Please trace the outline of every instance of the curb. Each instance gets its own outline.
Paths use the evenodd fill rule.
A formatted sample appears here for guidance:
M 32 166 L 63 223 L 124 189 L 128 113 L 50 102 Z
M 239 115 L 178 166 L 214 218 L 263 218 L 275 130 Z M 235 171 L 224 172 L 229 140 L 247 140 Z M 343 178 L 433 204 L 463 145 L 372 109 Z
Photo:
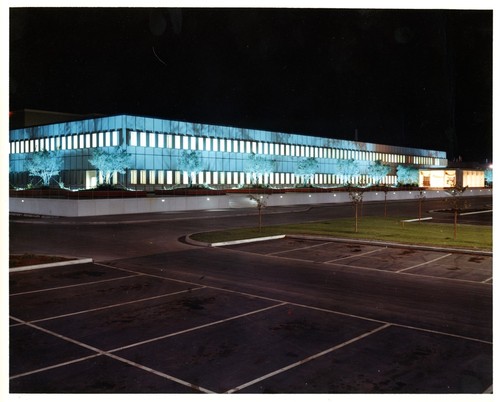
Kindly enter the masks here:
M 9 268 L 9 273 L 27 271 L 47 268 L 54 267 L 70 265 L 82 264 L 87 263 L 92 263 L 94 259 L 90 258 L 85 258 L 81 259 L 56 262 L 52 263 L 32 265 L 14 268 Z
M 279 235 L 263 237 L 254 238 L 250 238 L 238 240 L 223 242 L 210 243 L 206 242 L 202 242 L 195 240 L 191 239 L 192 234 L 184 236 L 186 243 L 196 246 L 207 247 L 219 247 L 223 246 L 240 244 L 257 242 L 262 241 L 274 240 L 281 239 L 286 237 L 286 235 Z

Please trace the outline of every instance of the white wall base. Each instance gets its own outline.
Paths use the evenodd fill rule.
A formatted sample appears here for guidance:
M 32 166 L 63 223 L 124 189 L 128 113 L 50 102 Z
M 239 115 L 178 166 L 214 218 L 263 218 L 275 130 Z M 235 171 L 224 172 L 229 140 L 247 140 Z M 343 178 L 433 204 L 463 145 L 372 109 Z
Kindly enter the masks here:
M 112 199 L 78 200 L 34 198 L 9 198 L 9 213 L 51 216 L 75 217 L 160 212 L 170 212 L 198 210 L 242 208 L 255 207 L 255 202 L 250 199 L 248 194 L 241 193 L 213 196 L 179 196 Z M 291 193 L 263 195 L 267 206 L 281 206 L 304 205 L 350 202 L 348 192 L 314 193 Z M 389 191 L 387 195 L 387 201 L 417 199 L 418 191 Z M 484 188 L 478 189 L 466 189 L 466 196 L 492 196 L 492 190 Z M 366 192 L 363 198 L 365 202 L 376 201 L 384 201 L 384 192 Z M 443 190 L 426 190 L 425 195 L 426 199 L 443 198 L 449 195 Z

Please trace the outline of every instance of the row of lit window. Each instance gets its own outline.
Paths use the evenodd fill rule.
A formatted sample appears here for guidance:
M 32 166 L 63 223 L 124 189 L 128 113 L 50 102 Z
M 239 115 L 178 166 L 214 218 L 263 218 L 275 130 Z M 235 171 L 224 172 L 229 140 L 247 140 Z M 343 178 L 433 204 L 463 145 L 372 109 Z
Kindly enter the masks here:
M 136 185 L 140 184 L 147 185 L 164 185 L 187 184 L 190 182 L 189 174 L 185 172 L 168 170 L 137 170 L 133 169 L 129 170 L 130 178 L 130 185 Z M 251 174 L 244 172 L 222 172 L 204 171 L 192 176 L 192 184 L 221 185 L 247 185 L 252 184 L 251 178 Z M 293 173 L 272 173 L 267 175 L 263 175 L 261 184 L 275 185 L 284 184 L 297 184 L 301 183 L 301 179 Z M 312 180 L 312 184 L 343 184 L 346 180 L 344 176 L 329 174 L 315 174 Z M 355 183 L 370 183 L 372 179 L 367 175 L 361 175 L 356 177 L 351 180 Z M 384 178 L 383 184 L 395 184 L 396 180 L 396 176 L 391 175 Z
M 108 131 L 106 132 L 101 132 L 60 136 L 51 137 L 47 137 L 39 139 L 29 139 L 14 141 L 10 142 L 10 154 L 22 153 L 39 152 L 45 150 L 49 151 L 64 150 L 79 149 L 112 146 L 119 146 L 119 135 L 118 131 Z
M 210 151 L 219 152 L 252 153 L 264 155 L 268 155 L 344 159 L 367 160 L 373 161 L 380 160 L 387 163 L 411 163 L 427 165 L 439 165 L 439 159 L 428 157 L 408 156 L 396 154 L 340 149 L 288 144 L 283 144 L 231 139 L 200 137 L 158 133 L 129 131 L 129 145 L 134 146 L 158 148 L 169 148 L 187 150 Z
M 344 159 L 364 160 L 373 161 L 380 160 L 386 163 L 412 163 L 420 165 L 439 165 L 439 159 L 435 158 L 353 150 L 307 146 L 303 145 L 283 144 L 230 139 L 200 137 L 158 133 L 129 131 L 129 145 L 133 146 L 165 148 L 221 152 L 250 153 L 265 155 Z M 45 150 L 49 151 L 79 149 L 113 146 L 119 146 L 119 131 L 106 131 L 93 133 L 79 134 L 12 141 L 9 150 L 11 154 L 37 152 Z

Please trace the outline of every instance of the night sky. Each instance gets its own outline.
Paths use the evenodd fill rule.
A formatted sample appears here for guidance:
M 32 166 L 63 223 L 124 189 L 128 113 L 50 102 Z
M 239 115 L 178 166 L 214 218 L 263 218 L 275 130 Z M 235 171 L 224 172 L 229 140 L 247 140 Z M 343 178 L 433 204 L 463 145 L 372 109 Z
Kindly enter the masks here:
M 433 149 L 446 151 L 450 160 L 460 157 L 465 161 L 492 161 L 492 11 L 415 10 L 269 9 L 228 9 L 56 8 L 10 8 L 10 110 L 37 109 L 74 113 L 116 114 L 121 113 L 354 140 L 356 128 L 360 141 Z

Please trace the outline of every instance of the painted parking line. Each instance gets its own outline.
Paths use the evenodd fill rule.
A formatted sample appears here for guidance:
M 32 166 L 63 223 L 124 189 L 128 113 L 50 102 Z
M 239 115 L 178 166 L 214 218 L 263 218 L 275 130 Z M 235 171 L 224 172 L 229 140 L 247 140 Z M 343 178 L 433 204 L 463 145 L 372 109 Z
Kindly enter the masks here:
M 65 314 L 54 316 L 29 321 L 27 322 L 35 323 L 58 319 L 78 315 L 107 309 L 114 308 L 137 303 L 163 298 L 169 297 L 180 294 L 198 290 L 206 288 L 203 286 L 199 287 L 165 294 L 139 299 L 129 301 L 120 303 L 103 306 L 90 309 L 82 310 Z
M 57 287 L 43 289 L 39 289 L 30 291 L 20 292 L 11 294 L 8 296 L 17 296 L 30 294 L 64 289 L 84 286 L 98 284 L 111 281 L 117 280 L 128 279 L 134 277 L 142 276 L 142 274 L 137 274 L 131 275 L 121 277 L 105 279 L 97 281 L 88 282 L 70 285 L 61 286 Z
M 299 366 L 332 352 L 365 338 L 373 334 L 390 327 L 390 324 L 385 324 L 381 326 L 349 340 L 330 348 L 308 357 L 297 362 L 289 365 L 260 377 L 241 385 L 227 391 L 224 393 L 230 394 L 234 393 L 257 383 L 274 376 Z
M 381 248 L 373 250 L 368 251 L 363 253 L 359 253 L 353 254 L 349 256 L 342 257 L 327 261 L 323 262 L 326 263 L 332 263 L 338 261 L 347 259 L 352 258 L 354 258 L 370 254 L 381 251 L 387 249 L 387 247 L 383 247 L 385 248 Z
M 404 272 L 415 268 L 435 262 L 453 255 L 452 253 L 448 253 L 444 255 L 436 258 L 429 261 L 414 265 L 400 270 L 394 272 L 399 273 Z
M 67 361 L 38 369 L 18 374 L 9 377 L 9 380 L 11 380 L 23 377 L 34 374 L 53 369 L 70 365 L 76 363 L 77 363 L 97 357 L 103 355 L 100 353 L 96 353 L 91 355 L 80 358 Z M 24 323 L 20 323 L 19 325 L 24 325 Z
M 44 328 L 28 322 L 24 322 L 14 317 L 10 318 L 20 321 L 24 324 L 32 328 L 51 335 L 63 340 L 77 345 L 83 348 L 88 349 L 97 353 L 97 355 L 103 355 L 127 364 L 137 368 L 178 383 L 199 391 L 206 393 L 216 393 L 212 391 L 167 374 L 142 365 L 121 357 L 81 342 L 72 338 L 67 337 L 56 332 Z M 48 367 L 39 370 L 39 372 L 51 369 L 53 367 Z
M 144 341 L 138 342 L 117 348 L 108 351 L 111 353 L 113 353 L 134 347 L 161 340 L 171 337 L 176 336 L 212 326 L 246 317 L 279 307 L 287 304 L 286 302 L 282 302 L 277 304 L 260 309 L 230 317 L 194 327 L 173 333 L 168 334 L 158 337 L 148 339 Z
M 318 247 L 332 243 L 330 242 L 325 242 L 323 243 L 317 244 L 309 246 L 301 247 L 287 250 L 283 250 L 275 252 L 264 254 L 269 256 L 276 255 L 289 252 L 293 252 Z

